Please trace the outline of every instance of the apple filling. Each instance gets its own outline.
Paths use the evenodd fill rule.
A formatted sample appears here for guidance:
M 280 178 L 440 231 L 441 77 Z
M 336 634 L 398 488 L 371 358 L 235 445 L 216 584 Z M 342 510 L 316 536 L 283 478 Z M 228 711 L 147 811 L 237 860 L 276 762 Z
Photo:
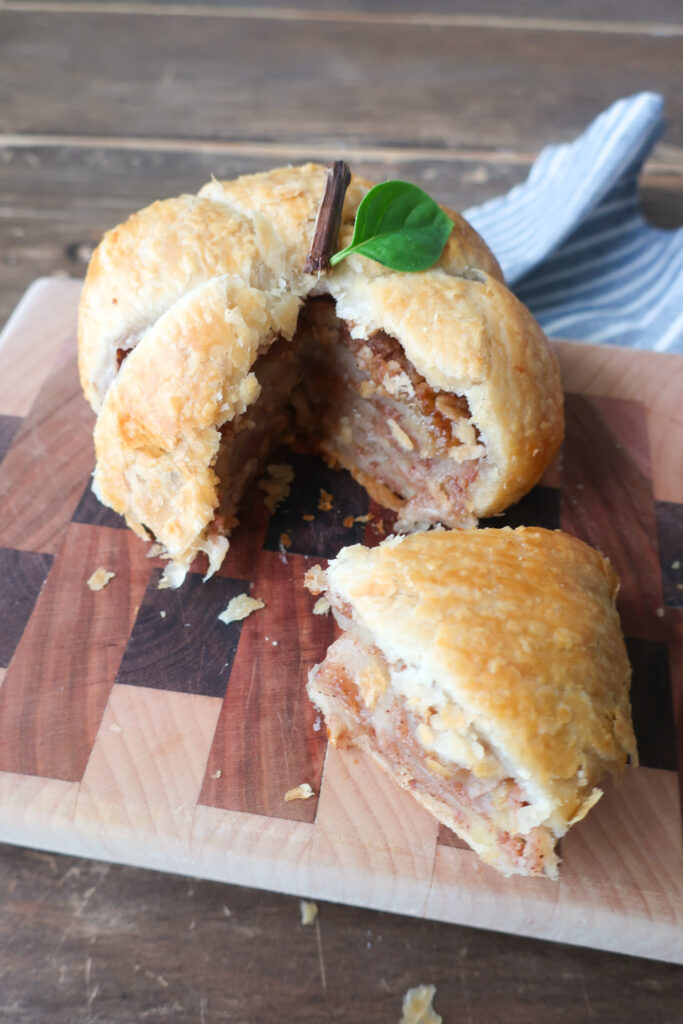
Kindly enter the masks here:
M 485 859 L 507 873 L 556 875 L 557 856 L 553 852 L 558 836 L 542 809 L 507 770 L 498 755 L 451 700 L 444 702 L 435 689 L 432 707 L 415 697 L 411 684 L 411 669 L 403 664 L 390 664 L 378 649 L 355 628 L 344 633 L 328 650 L 325 660 L 310 673 L 308 695 L 324 715 L 331 741 L 338 746 L 352 744 L 365 750 L 406 789 L 412 792 L 434 815 L 464 838 Z M 339 621 L 349 623 L 349 610 L 342 610 Z
M 215 514 L 218 529 L 232 529 L 241 497 L 277 447 L 297 435 L 348 469 L 376 500 L 399 513 L 398 529 L 411 530 L 439 523 L 454 527 L 470 525 L 473 521 L 468 505 L 468 492 L 485 452 L 464 398 L 433 390 L 410 363 L 398 341 L 381 331 L 364 340 L 353 337 L 349 325 L 336 316 L 334 301 L 320 296 L 304 303 L 292 341 L 278 338 L 252 367 L 261 389 L 258 397 L 242 415 L 224 425 L 214 470 L 218 478 L 220 502 Z

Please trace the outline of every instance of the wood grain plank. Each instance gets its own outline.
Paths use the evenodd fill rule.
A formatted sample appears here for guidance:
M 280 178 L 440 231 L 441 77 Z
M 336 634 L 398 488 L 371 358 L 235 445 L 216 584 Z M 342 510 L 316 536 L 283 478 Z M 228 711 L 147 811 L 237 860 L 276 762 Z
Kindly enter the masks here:
M 128 532 L 71 524 L 26 628 L 0 691 L 0 770 L 72 781 L 81 780 L 149 575 L 151 566 L 138 539 Z M 85 582 L 98 566 L 113 567 L 117 575 L 101 592 L 93 593 Z
M 305 684 L 310 667 L 322 659 L 335 631 L 331 618 L 311 615 L 312 599 L 303 586 L 303 576 L 314 559 L 263 551 L 253 568 L 252 596 L 264 599 L 266 607 L 245 619 L 199 800 L 200 804 L 297 821 L 314 821 L 317 803 L 315 799 L 284 802 L 285 792 L 307 781 L 318 794 L 326 742 L 318 715 L 305 694 Z
M 683 100 L 677 87 L 680 51 L 678 38 L 527 30 L 510 35 L 505 29 L 371 23 L 363 26 L 303 20 L 273 22 L 267 32 L 260 18 L 200 19 L 142 15 L 130 19 L 107 13 L 25 13 L 8 10 L 3 13 L 2 76 L 12 87 L 12 104 L 0 112 L 0 131 L 105 134 L 121 122 L 121 96 L 125 96 L 128 134 L 181 137 L 191 125 L 195 137 L 318 142 L 445 146 L 463 145 L 532 152 L 550 139 L 561 141 L 575 136 L 609 102 L 642 89 L 658 89 L 666 94 L 671 118 L 667 145 L 683 145 Z M 311 81 L 316 81 L 316 104 L 309 103 Z
M 679 966 L 618 955 L 326 903 L 321 905 L 317 929 L 300 926 L 297 898 L 220 883 L 0 846 L 3 910 L 0 916 L 0 968 L 3 972 L 3 1004 L 15 1007 L 13 1017 L 24 1024 L 64 1024 L 99 1017 L 108 1024 L 173 1020 L 211 1024 L 235 1021 L 319 1024 L 323 1020 L 357 1024 L 386 1024 L 400 1019 L 402 994 L 416 982 L 428 980 L 437 986 L 436 1006 L 447 1024 L 467 1021 L 497 1024 L 594 1024 L 595 1020 L 624 1024 L 662 1024 L 678 1020 L 683 991 L 683 974 Z M 84 983 L 89 962 L 90 990 Z
M 613 33 L 655 34 L 675 32 L 680 19 L 680 12 L 674 12 L 670 0 L 659 0 L 665 21 L 656 22 L 650 9 L 646 20 L 641 6 L 628 11 L 633 20 L 626 20 L 627 11 L 604 3 L 598 12 L 595 7 L 586 9 L 581 2 L 569 8 L 556 2 L 544 3 L 542 10 L 532 3 L 516 1 L 507 5 L 501 0 L 477 5 L 477 10 L 455 12 L 447 0 L 435 0 L 427 10 L 418 10 L 407 0 L 381 0 L 370 9 L 364 0 L 345 0 L 341 4 L 330 0 L 317 4 L 310 0 L 295 5 L 285 0 L 268 3 L 261 0 L 248 6 L 232 4 L 227 0 L 210 0 L 200 3 L 181 3 L 168 0 L 5 0 L 3 5 L 7 10 L 34 11 L 113 13 L 124 15 L 142 13 L 162 16 L 220 18 L 249 17 L 261 20 L 321 20 L 327 22 L 341 21 L 362 24 L 377 22 L 413 25 L 460 25 L 505 28 L 511 31 L 542 27 L 552 31 L 568 30 Z
M 95 417 L 84 399 L 79 384 L 75 356 L 46 380 L 29 415 L 25 419 L 8 454 L 0 466 L 0 499 L 6 512 L 0 523 L 0 545 L 24 551 L 56 552 L 92 470 L 94 459 L 92 435 Z M 31 335 L 26 338 L 29 349 Z
M 438 823 L 435 818 L 422 808 L 410 795 L 399 788 L 368 756 L 353 748 L 341 750 L 330 747 L 327 754 L 312 850 L 311 869 L 311 891 L 324 892 L 328 898 L 344 902 L 368 904 L 380 909 L 399 909 L 404 913 L 423 916 L 428 898 L 437 842 Z
M 75 827 L 92 841 L 94 855 L 112 859 L 129 859 L 131 851 L 137 865 L 181 870 L 188 856 L 195 807 L 221 703 L 220 699 L 116 684 L 112 689 L 79 791 L 75 815 Z

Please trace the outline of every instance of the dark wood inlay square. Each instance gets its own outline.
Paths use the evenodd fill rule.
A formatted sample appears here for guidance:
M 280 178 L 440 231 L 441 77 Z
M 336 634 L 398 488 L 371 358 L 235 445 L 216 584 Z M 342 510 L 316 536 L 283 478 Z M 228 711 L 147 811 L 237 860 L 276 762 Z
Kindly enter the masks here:
M 341 547 L 363 542 L 366 524 L 355 521 L 356 517 L 368 514 L 369 498 L 364 488 L 354 480 L 346 470 L 330 468 L 321 457 L 291 451 L 287 458 L 295 473 L 289 496 L 273 514 L 268 524 L 264 546 L 267 551 L 279 551 L 283 533 L 291 540 L 291 545 L 286 549 L 289 553 L 330 559 L 335 557 Z M 321 493 L 332 496 L 327 503 Z M 327 504 L 331 506 L 327 509 L 319 507 Z
M 636 734 L 640 764 L 645 767 L 677 771 L 676 734 L 668 649 L 666 644 L 660 642 L 626 637 L 626 645 L 632 668 L 631 700 L 634 729 Z
M 500 528 L 508 526 L 514 528 L 521 526 L 534 526 L 554 530 L 560 528 L 560 492 L 557 488 L 538 485 L 534 488 L 518 502 L 500 515 L 480 520 L 480 527 L 493 527 Z
M 180 589 L 157 589 L 162 570 L 155 569 L 152 574 L 116 679 L 117 683 L 221 698 L 226 692 L 243 622 L 223 623 L 217 618 L 233 597 L 250 591 L 249 582 L 216 576 L 204 583 L 201 575 L 190 573 Z
M 1 463 L 10 448 L 14 438 L 20 427 L 23 420 L 20 416 L 3 415 L 0 415 L 0 461 Z
M 0 667 L 8 666 L 24 631 L 53 561 L 54 556 L 29 552 L 21 552 L 0 548 Z
M 683 504 L 669 502 L 655 501 L 655 507 L 660 565 L 662 577 L 664 604 L 678 608 L 683 608 Z

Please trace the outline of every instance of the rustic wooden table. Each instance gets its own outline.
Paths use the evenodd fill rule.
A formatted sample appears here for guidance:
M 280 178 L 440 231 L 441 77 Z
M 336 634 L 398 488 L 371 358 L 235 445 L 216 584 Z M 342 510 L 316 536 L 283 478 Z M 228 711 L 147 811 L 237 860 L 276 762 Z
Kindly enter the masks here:
M 433 0 L 423 6 L 404 0 L 300 0 L 295 8 L 277 0 L 242 6 L 64 0 L 0 2 L 0 325 L 33 278 L 46 274 L 80 276 L 102 231 L 153 199 L 194 190 L 208 179 L 310 158 L 346 157 L 364 175 L 411 179 L 460 209 L 505 190 L 524 178 L 536 153 L 545 143 L 570 139 L 609 102 L 642 89 L 661 90 L 667 102 L 668 132 L 648 163 L 642 181 L 643 207 L 652 221 L 668 228 L 683 222 L 683 16 L 676 0 L 576 0 L 570 5 L 554 0 L 480 0 L 469 5 Z M 422 981 L 437 985 L 436 1005 L 447 1023 L 565 1021 L 675 1022 L 683 1019 L 683 972 L 680 967 L 333 905 L 322 905 L 317 927 L 301 927 L 297 899 L 0 845 L 0 1020 L 49 1024 L 179 1021 L 216 1022 L 397 1021 L 403 991 Z

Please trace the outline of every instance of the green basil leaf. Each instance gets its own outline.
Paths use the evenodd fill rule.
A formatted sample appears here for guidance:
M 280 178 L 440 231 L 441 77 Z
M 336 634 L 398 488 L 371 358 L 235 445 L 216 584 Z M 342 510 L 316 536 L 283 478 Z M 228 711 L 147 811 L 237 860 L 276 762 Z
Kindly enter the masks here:
M 418 187 L 406 182 L 395 180 L 373 186 L 358 207 L 351 245 L 331 256 L 330 264 L 335 265 L 351 253 L 360 253 L 396 271 L 413 272 L 428 269 L 439 259 L 453 227 L 453 222 L 434 200 Z

